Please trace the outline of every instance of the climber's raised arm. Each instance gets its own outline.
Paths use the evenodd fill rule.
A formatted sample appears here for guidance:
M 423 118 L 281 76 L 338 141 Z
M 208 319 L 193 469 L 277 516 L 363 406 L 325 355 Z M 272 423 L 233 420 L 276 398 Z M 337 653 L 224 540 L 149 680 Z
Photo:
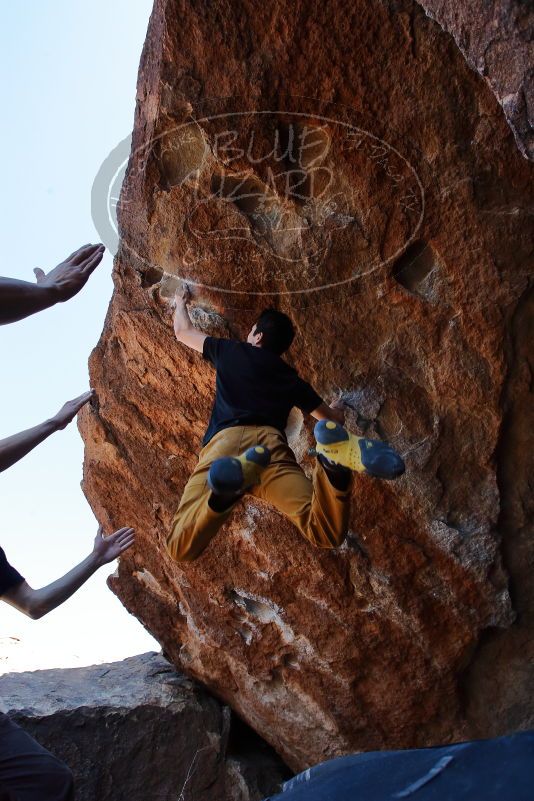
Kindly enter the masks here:
M 53 433 L 66 427 L 82 407 L 94 396 L 94 392 L 91 390 L 68 402 L 52 417 L 33 427 L 1 440 L 0 441 L 0 472 L 7 469 L 22 458 Z
M 35 268 L 36 284 L 12 278 L 0 277 L 0 324 L 12 323 L 71 298 L 81 290 L 96 267 L 101 261 L 105 248 L 100 244 L 94 245 L 88 244 L 75 251 L 63 262 L 58 265 L 47 274 L 40 268 Z
M 173 325 L 176 339 L 187 346 L 202 353 L 204 341 L 207 335 L 195 328 L 191 322 L 186 305 L 191 296 L 188 287 L 184 285 L 177 290 L 175 296 L 175 308 L 173 320 Z

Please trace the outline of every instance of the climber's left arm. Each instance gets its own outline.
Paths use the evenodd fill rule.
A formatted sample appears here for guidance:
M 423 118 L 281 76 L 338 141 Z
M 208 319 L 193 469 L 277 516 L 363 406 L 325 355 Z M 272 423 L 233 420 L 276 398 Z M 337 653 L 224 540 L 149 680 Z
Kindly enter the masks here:
M 336 407 L 336 402 L 330 406 L 324 402 L 311 412 L 310 411 L 311 416 L 318 420 L 322 420 L 324 419 L 331 420 L 340 424 L 340 425 L 344 425 L 345 421 L 345 414 L 343 408 L 340 406 Z
M 343 409 L 344 405 L 340 399 L 336 399 L 330 406 L 323 401 L 321 397 L 311 385 L 298 375 L 295 386 L 294 401 L 294 405 L 306 414 L 309 414 L 317 420 L 331 420 L 344 425 L 344 413 Z

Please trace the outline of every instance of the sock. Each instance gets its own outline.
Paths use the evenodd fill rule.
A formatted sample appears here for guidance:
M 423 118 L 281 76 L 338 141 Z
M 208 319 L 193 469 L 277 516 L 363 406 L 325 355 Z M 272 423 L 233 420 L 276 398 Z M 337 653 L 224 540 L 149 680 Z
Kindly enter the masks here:
M 317 458 L 325 471 L 330 482 L 334 487 L 340 491 L 345 491 L 349 488 L 352 476 L 352 471 L 348 468 L 336 465 L 329 460 L 322 454 L 318 454 Z
M 210 496 L 208 500 L 208 505 L 213 511 L 221 513 L 228 509 L 245 494 L 241 493 L 238 495 L 227 495 L 211 492 Z

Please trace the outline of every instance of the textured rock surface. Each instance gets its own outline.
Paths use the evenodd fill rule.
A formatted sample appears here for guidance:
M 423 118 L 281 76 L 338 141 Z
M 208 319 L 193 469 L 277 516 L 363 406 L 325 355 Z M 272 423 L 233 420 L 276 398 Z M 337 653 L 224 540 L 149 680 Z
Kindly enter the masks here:
M 438 21 L 442 27 L 451 33 L 471 66 L 486 78 L 501 105 L 511 127 L 521 152 L 530 159 L 534 159 L 534 4 L 528 0 L 469 0 L 465 2 L 451 2 L 447 0 L 419 0 L 430 16 Z
M 98 405 L 79 421 L 86 446 L 84 490 L 99 520 L 108 527 L 134 523 L 139 534 L 136 552 L 125 556 L 110 585 L 123 602 L 161 642 L 172 660 L 230 704 L 296 769 L 354 750 L 419 746 L 525 726 L 532 714 L 532 604 L 528 477 L 532 473 L 530 371 L 527 362 L 534 195 L 531 165 L 521 156 L 496 97 L 437 23 L 411 2 L 298 3 L 188 2 L 156 0 L 141 64 L 133 147 L 120 207 L 122 242 L 115 264 L 115 291 L 101 339 L 90 360 L 91 382 L 98 392 Z M 246 335 L 258 308 L 273 303 L 291 313 L 300 331 L 289 356 L 327 401 L 341 393 L 349 407 L 348 422 L 353 429 L 388 438 L 406 456 L 407 474 L 392 485 L 361 477 L 355 483 L 350 536 L 336 552 L 315 551 L 281 516 L 257 501 L 247 501 L 197 562 L 179 567 L 165 555 L 164 536 L 199 447 L 213 397 L 214 375 L 201 356 L 176 343 L 157 289 L 162 269 L 195 282 L 194 320 L 207 333 Z M 294 416 L 290 440 L 305 470 L 310 472 L 311 421 Z M 512 578 L 512 605 L 503 559 Z
M 75 776 L 77 801 L 134 801 L 144 799 L 214 801 L 258 801 L 276 789 L 287 775 L 285 768 L 267 746 L 241 724 L 234 725 L 229 707 L 223 707 L 198 686 L 178 672 L 159 654 L 150 653 L 118 662 L 83 668 L 8 674 L 2 677 L 2 708 L 41 743 L 68 764 Z

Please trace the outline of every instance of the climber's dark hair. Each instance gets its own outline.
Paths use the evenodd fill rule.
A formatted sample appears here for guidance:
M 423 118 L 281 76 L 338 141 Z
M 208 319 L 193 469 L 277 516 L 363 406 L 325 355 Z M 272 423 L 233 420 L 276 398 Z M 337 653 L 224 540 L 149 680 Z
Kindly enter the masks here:
M 255 333 L 263 333 L 261 345 L 264 349 L 271 351 L 279 355 L 287 351 L 293 340 L 295 333 L 293 324 L 290 318 L 285 314 L 273 308 L 267 308 L 262 311 L 256 323 Z

